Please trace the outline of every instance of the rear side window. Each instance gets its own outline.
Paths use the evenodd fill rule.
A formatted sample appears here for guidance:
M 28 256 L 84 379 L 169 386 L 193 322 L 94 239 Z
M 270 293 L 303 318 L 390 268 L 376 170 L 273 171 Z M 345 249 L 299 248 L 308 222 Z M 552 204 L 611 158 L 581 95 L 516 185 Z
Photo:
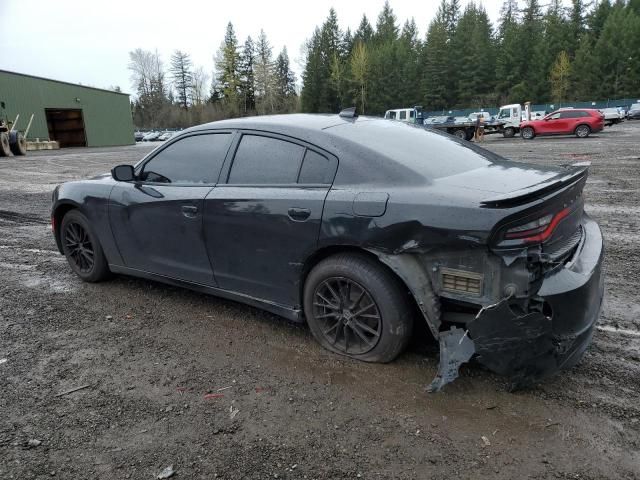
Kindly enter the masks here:
M 298 183 L 303 184 L 327 184 L 331 183 L 331 177 L 333 172 L 332 163 L 326 157 L 311 150 L 307 150 L 305 154 L 304 161 L 299 176 Z
M 399 112 L 399 119 L 402 120 L 406 119 L 406 111 L 403 111 Z
M 243 135 L 236 152 L 229 176 L 228 184 L 296 184 L 305 148 L 290 142 L 269 137 L 254 135 Z
M 217 182 L 220 171 L 230 144 L 232 135 L 227 133 L 196 135 L 182 138 L 161 151 L 145 164 L 139 177 L 142 181 L 160 183 L 203 184 L 212 184 Z

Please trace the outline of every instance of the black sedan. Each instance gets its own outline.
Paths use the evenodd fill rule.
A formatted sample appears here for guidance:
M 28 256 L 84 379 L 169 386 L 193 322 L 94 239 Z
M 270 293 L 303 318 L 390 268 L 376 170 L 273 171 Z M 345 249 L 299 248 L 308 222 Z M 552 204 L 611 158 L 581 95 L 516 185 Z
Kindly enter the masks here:
M 445 134 L 406 123 L 346 115 L 292 115 L 225 120 L 191 128 L 170 139 L 133 166 L 116 166 L 110 174 L 58 186 L 53 193 L 52 224 L 56 243 L 78 277 L 96 283 L 115 273 L 144 277 L 247 303 L 293 320 L 307 322 L 315 338 L 328 350 L 364 361 L 388 362 L 396 358 L 410 340 L 415 322 L 425 322 L 440 345 L 440 369 L 430 388 L 437 390 L 457 376 L 458 366 L 475 356 L 482 365 L 524 384 L 578 362 L 591 340 L 603 296 L 603 242 L 599 226 L 584 213 L 582 192 L 587 176 L 587 167 L 541 167 L 512 162 Z

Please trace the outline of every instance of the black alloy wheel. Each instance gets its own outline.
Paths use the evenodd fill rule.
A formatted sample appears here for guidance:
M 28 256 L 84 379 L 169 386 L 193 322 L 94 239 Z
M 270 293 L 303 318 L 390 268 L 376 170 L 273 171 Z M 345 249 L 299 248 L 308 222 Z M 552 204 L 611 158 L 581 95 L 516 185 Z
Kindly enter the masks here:
M 65 224 L 65 229 L 63 233 L 64 250 L 68 253 L 69 260 L 74 263 L 77 270 L 81 273 L 86 274 L 90 274 L 94 267 L 95 262 L 94 260 L 95 252 L 88 233 L 81 224 L 74 222 L 70 222 Z
M 359 355 L 369 352 L 378 344 L 382 331 L 382 323 L 380 313 L 377 306 L 370 293 L 360 284 L 348 278 L 340 277 L 330 277 L 319 284 L 314 293 L 314 317 L 320 322 L 323 337 L 336 349 L 347 355 Z
M 409 292 L 399 279 L 387 268 L 375 259 L 363 254 L 352 252 L 344 252 L 325 258 L 312 268 L 305 280 L 303 299 L 305 318 L 314 337 L 323 347 L 335 353 L 347 356 L 361 361 L 386 363 L 396 358 L 408 344 L 413 328 L 413 310 Z
M 64 255 L 72 269 L 84 282 L 98 282 L 110 277 L 109 267 L 98 238 L 95 234 L 86 216 L 77 210 L 71 210 L 65 214 L 59 226 L 60 241 Z

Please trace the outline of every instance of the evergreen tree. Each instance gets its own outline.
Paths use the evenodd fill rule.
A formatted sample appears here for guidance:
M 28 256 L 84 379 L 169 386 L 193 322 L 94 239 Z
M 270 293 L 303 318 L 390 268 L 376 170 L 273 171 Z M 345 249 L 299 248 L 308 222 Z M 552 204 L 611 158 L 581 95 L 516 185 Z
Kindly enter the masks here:
M 221 97 L 231 112 L 238 112 L 239 102 L 240 76 L 239 72 L 240 56 L 238 48 L 238 43 L 232 23 L 230 21 L 227 26 L 225 37 L 223 42 L 218 52 L 216 61 L 218 88 Z
M 447 108 L 450 104 L 448 103 L 447 86 L 449 81 L 447 68 L 449 59 L 448 50 L 448 38 L 447 25 L 443 19 L 442 15 L 438 15 L 430 24 L 428 30 L 427 35 L 422 54 L 423 75 L 422 82 L 422 90 L 425 106 L 429 110 L 437 110 Z
M 287 112 L 292 111 L 295 105 L 296 94 L 295 85 L 295 75 L 290 68 L 289 57 L 285 46 L 277 57 L 275 65 L 275 93 L 278 105 L 278 111 L 283 112 Z
M 520 56 L 519 39 L 520 36 L 519 15 L 517 0 L 506 0 L 503 5 L 500 15 L 500 22 L 498 27 L 496 65 L 496 92 L 502 104 L 514 100 L 510 89 L 520 81 L 519 72 L 519 60 Z M 518 102 L 522 99 L 514 99 Z
M 193 81 L 192 66 L 192 62 L 188 54 L 177 49 L 173 54 L 170 61 L 170 71 L 177 94 L 178 102 L 181 107 L 187 110 L 189 106 L 189 94 L 191 90 Z
M 301 95 L 301 107 L 303 111 L 314 113 L 320 112 L 320 93 L 326 78 L 324 74 L 320 49 L 320 40 L 321 34 L 319 28 L 316 28 L 312 36 L 306 43 L 306 62 L 304 71 L 302 76 L 303 84 Z
M 242 109 L 245 114 L 254 111 L 256 107 L 255 92 L 255 70 L 256 56 L 255 45 L 251 37 L 252 36 L 248 36 L 244 44 L 240 58 L 239 67 L 239 73 L 240 81 L 239 88 L 240 98 L 242 102 Z
M 262 29 L 257 41 L 256 52 L 255 79 L 256 107 L 259 114 L 274 113 L 276 107 L 275 103 L 274 80 L 274 65 L 272 52 L 272 48 L 265 33 Z
M 354 34 L 353 39 L 354 44 L 359 41 L 366 45 L 372 40 L 374 33 L 373 27 L 372 27 L 367 18 L 364 14 L 358 28 Z

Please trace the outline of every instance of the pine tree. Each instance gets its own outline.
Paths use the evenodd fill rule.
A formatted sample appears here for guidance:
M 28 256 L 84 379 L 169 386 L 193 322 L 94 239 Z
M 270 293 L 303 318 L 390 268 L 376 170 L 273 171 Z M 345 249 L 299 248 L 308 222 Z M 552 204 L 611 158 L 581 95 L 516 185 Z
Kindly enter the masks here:
M 358 28 L 354 34 L 353 39 L 354 45 L 359 41 L 366 45 L 372 40 L 374 33 L 373 28 L 364 13 Z
M 242 104 L 242 110 L 244 114 L 254 111 L 256 107 L 255 92 L 255 67 L 256 57 L 255 46 L 251 36 L 248 36 L 243 47 L 239 62 L 239 75 L 240 79 L 239 88 L 239 93 Z
M 173 54 L 170 61 L 170 71 L 176 91 L 179 105 L 186 110 L 188 110 L 189 104 L 189 94 L 192 87 L 193 80 L 192 67 L 192 62 L 188 54 L 177 49 Z
M 277 55 L 275 66 L 275 94 L 277 99 L 278 109 L 279 112 L 288 112 L 292 111 L 295 105 L 296 96 L 295 83 L 295 75 L 290 68 L 289 59 L 286 47 Z
M 312 36 L 306 44 L 306 62 L 304 71 L 302 76 L 303 84 L 301 95 L 301 107 L 303 111 L 314 113 L 320 112 L 320 94 L 326 79 L 324 74 L 320 49 L 320 40 L 321 34 L 319 28 L 316 28 Z
M 429 26 L 425 43 L 423 48 L 422 59 L 423 69 L 422 90 L 425 106 L 427 110 L 435 110 L 444 109 L 449 106 L 447 99 L 447 85 L 449 81 L 447 68 L 449 59 L 448 50 L 448 38 L 447 25 L 443 20 L 442 16 L 437 16 Z
M 240 77 L 239 71 L 240 57 L 238 49 L 238 43 L 232 23 L 228 22 L 227 28 L 224 40 L 218 52 L 216 62 L 217 71 L 218 89 L 223 100 L 231 112 L 237 112 L 239 108 L 239 99 Z
M 274 69 L 275 67 L 273 59 L 272 48 L 266 36 L 265 32 L 261 30 L 256 47 L 255 81 L 256 91 L 256 106 L 258 113 L 262 114 L 269 113 L 274 113 L 276 108 L 276 101 L 274 87 Z

